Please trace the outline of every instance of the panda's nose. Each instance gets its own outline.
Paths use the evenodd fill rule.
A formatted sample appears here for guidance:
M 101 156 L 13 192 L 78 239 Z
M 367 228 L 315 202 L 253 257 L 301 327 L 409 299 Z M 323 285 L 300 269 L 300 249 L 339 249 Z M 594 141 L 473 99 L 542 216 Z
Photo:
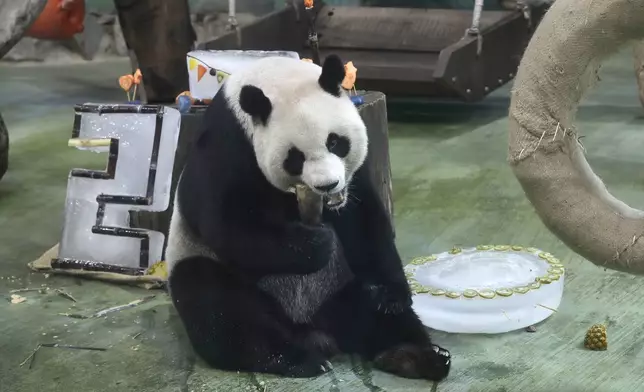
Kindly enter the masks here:
M 324 185 L 315 186 L 315 188 L 319 191 L 323 192 L 327 192 L 332 190 L 337 187 L 338 183 L 339 185 L 339 180 L 335 182 Z

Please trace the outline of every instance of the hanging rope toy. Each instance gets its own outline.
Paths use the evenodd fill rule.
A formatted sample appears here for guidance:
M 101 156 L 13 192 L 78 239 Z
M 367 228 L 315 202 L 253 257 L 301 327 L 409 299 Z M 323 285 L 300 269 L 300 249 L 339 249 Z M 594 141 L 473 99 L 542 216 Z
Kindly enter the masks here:
M 309 34 L 308 39 L 310 47 L 311 47 L 313 63 L 320 65 L 319 45 L 318 36 L 315 26 L 314 1 L 312 0 L 304 0 L 304 4 L 305 10 L 309 20 Z

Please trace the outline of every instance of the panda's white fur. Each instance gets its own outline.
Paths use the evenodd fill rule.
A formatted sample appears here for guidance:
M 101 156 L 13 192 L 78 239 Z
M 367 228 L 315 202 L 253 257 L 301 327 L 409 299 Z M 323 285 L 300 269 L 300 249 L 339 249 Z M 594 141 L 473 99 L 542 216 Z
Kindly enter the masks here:
M 210 258 L 214 261 L 218 260 L 217 256 L 214 251 L 204 244 L 199 241 L 198 238 L 187 225 L 179 207 L 179 195 L 177 191 L 174 199 L 173 210 L 170 221 L 166 248 L 165 252 L 166 266 L 169 275 L 171 273 L 176 263 L 194 256 L 201 256 Z
M 301 180 L 315 191 L 317 186 L 338 182 L 337 186 L 327 193 L 334 193 L 344 190 L 355 170 L 362 165 L 367 155 L 368 143 L 366 128 L 357 110 L 344 90 L 339 98 L 323 91 L 317 83 L 321 73 L 321 67 L 312 63 L 283 57 L 270 57 L 258 61 L 241 72 L 232 74 L 225 83 L 223 87 L 228 103 L 252 142 L 259 166 L 268 180 L 277 188 L 286 191 Z M 273 104 L 270 120 L 266 126 L 253 120 L 240 106 L 240 91 L 245 84 L 259 87 Z M 288 150 L 293 146 L 297 147 L 306 157 L 301 178 L 294 178 L 284 171 L 282 165 Z M 328 136 L 331 131 L 352 141 L 349 155 L 342 159 L 329 152 L 325 144 Z

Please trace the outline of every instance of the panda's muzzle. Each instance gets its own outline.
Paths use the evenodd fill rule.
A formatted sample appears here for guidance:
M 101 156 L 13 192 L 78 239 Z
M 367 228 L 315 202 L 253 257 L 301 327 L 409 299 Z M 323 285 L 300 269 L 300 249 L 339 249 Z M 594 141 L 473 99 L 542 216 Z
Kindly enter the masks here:
M 345 200 L 345 188 L 335 192 L 332 192 L 339 186 L 339 181 L 334 182 L 323 185 L 318 185 L 314 186 L 316 192 L 323 195 L 326 205 L 330 208 L 334 208 L 342 206 Z
M 326 207 L 332 209 L 338 209 L 344 206 L 346 202 L 348 192 L 348 188 L 346 187 L 336 192 L 332 193 L 324 192 L 318 187 L 310 187 L 304 184 L 300 185 L 312 190 L 315 193 L 321 196 Z M 287 191 L 298 194 L 297 186 L 291 186 Z M 333 190 L 333 187 L 328 189 Z

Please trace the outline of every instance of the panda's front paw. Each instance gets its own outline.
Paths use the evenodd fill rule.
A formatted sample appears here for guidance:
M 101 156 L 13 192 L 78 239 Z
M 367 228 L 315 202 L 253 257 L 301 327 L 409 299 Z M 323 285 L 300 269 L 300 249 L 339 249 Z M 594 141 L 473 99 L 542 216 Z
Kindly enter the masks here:
M 367 288 L 372 305 L 380 312 L 387 314 L 399 314 L 412 305 L 411 293 L 406 283 L 390 283 L 386 284 L 368 284 Z
M 426 379 L 432 381 L 441 381 L 447 377 L 451 368 L 451 355 L 449 351 L 432 344 L 428 346 L 424 347 L 408 344 L 398 346 L 394 347 L 382 353 L 375 358 L 374 365 L 381 370 L 397 375 L 401 377 L 416 379 Z
M 332 228 L 325 225 L 318 225 L 314 226 L 297 223 L 292 228 L 294 234 L 292 238 L 292 247 L 301 250 L 302 254 L 307 257 L 306 264 L 309 268 L 309 273 L 315 272 L 325 267 L 335 252 L 337 245 L 335 234 Z

